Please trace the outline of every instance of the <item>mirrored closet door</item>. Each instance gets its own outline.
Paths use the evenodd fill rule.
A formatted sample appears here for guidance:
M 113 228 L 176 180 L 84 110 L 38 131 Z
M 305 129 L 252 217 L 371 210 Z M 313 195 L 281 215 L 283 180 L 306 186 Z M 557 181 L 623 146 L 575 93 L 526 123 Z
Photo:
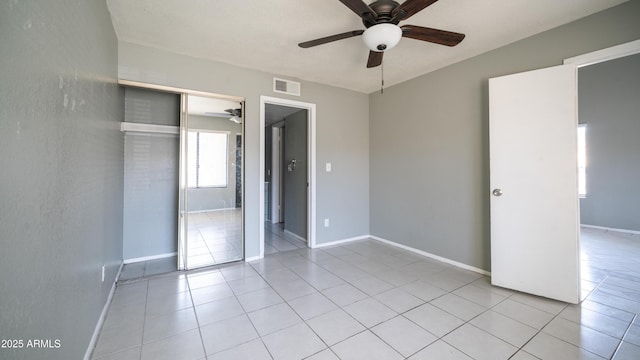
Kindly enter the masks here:
M 179 268 L 186 270 L 240 260 L 244 258 L 243 213 L 243 102 L 219 98 L 183 94 L 180 131 L 180 192 L 179 197 L 180 215 Z

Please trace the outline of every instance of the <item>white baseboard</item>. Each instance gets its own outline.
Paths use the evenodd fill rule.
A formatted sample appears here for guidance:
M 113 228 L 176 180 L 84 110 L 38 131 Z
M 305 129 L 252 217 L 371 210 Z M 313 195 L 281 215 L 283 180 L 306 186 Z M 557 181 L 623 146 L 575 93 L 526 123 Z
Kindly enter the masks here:
M 83 360 L 90 360 L 92 354 L 95 347 L 101 330 L 105 320 L 111 303 L 115 292 L 117 282 L 121 274 L 124 265 L 124 261 L 120 265 L 117 273 L 106 301 L 103 307 L 102 311 L 95 328 L 89 344 L 84 356 Z
M 174 252 L 170 253 L 160 254 L 156 255 L 143 257 L 136 258 L 126 259 L 122 263 L 127 264 L 146 261 L 153 260 L 170 257 L 178 255 L 177 254 L 177 252 Z
M 246 257 L 244 261 L 246 262 L 250 262 L 259 260 L 263 258 L 263 256 L 258 256 L 260 255 L 256 256 L 247 258 Z
M 307 242 L 307 239 L 304 238 L 290 231 L 285 229 L 284 232 L 286 234 L 296 238 L 297 239 L 305 243 Z
M 608 231 L 618 232 L 631 234 L 636 235 L 640 235 L 640 231 L 634 230 L 611 228 L 599 226 L 584 224 L 580 224 L 581 227 L 596 229 Z
M 188 214 L 194 214 L 210 212 L 225 211 L 227 211 L 236 210 L 240 208 L 232 207 L 230 208 L 226 208 L 208 209 L 202 210 L 188 211 Z
M 485 275 L 490 276 L 491 273 L 485 270 L 462 263 L 443 257 L 433 254 L 417 249 L 382 238 L 375 236 L 369 236 L 373 239 L 396 247 L 427 257 L 449 264 L 463 269 L 468 270 Z
M 489 276 L 492 274 L 485 270 L 475 267 L 456 261 L 421 250 L 417 249 L 382 238 L 371 235 L 364 235 L 335 241 L 333 241 L 324 243 L 316 244 L 314 248 L 320 248 L 338 245 L 343 245 L 343 244 L 357 241 L 371 239 L 396 247 L 433 259 L 467 270 Z M 262 258 L 261 256 L 244 259 L 247 262 L 258 260 Z
M 330 242 L 323 243 L 317 244 L 319 243 L 316 243 L 315 248 L 329 247 L 330 246 L 340 245 L 351 242 L 356 241 L 369 239 L 371 237 L 368 235 L 363 235 L 365 236 L 361 236 L 344 239 Z

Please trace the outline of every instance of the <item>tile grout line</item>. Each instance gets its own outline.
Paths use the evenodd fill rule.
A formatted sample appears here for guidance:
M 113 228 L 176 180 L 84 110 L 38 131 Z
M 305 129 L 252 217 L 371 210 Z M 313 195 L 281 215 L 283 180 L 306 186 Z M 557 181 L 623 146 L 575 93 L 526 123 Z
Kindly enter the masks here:
M 147 309 L 147 304 L 149 296 L 148 291 L 149 293 L 149 282 L 150 281 L 146 280 L 145 304 L 145 308 L 143 316 L 143 321 L 141 337 L 140 342 L 140 352 L 139 359 L 142 360 L 142 356 L 144 347 L 144 336 L 146 321 L 147 315 L 146 317 Z M 145 264 L 145 270 L 146 268 L 146 262 Z
M 404 356 L 398 352 L 395 348 L 383 340 L 368 327 L 356 319 L 349 313 L 343 309 L 343 307 L 336 303 L 331 299 L 322 293 L 322 291 L 317 288 L 312 284 L 308 282 L 298 274 L 294 272 L 288 267 L 284 264 L 285 268 L 293 273 L 310 286 L 323 296 L 334 305 L 338 308 L 330 311 L 340 310 L 345 313 L 352 319 L 358 323 L 358 324 L 362 325 L 364 329 L 353 334 L 344 339 L 341 340 L 335 344 L 331 345 L 331 346 L 327 344 L 325 340 L 306 322 L 308 321 L 317 318 L 326 314 L 320 314 L 314 317 L 307 320 L 301 318 L 304 324 L 325 344 L 326 348 L 319 351 L 314 354 L 311 354 L 309 357 L 328 349 L 337 357 L 337 354 L 333 351 L 332 346 L 339 344 L 367 331 L 371 332 L 375 336 L 404 358 Z M 354 285 L 349 282 L 345 279 L 316 263 L 310 259 L 306 259 L 313 263 L 317 266 L 344 281 L 344 283 L 335 286 L 333 287 L 339 286 L 344 284 L 348 284 L 353 287 L 367 295 L 367 298 L 371 298 L 376 299 L 374 297 L 366 293 L 365 293 Z M 299 297 L 288 300 L 283 299 L 288 306 L 291 307 L 287 301 L 294 300 L 308 295 L 303 295 Z M 397 315 L 392 318 L 394 318 L 402 315 L 398 313 L 391 309 Z M 268 283 L 271 288 L 271 284 L 263 277 L 264 281 Z M 276 293 L 280 294 L 276 290 L 272 288 Z M 329 255 L 338 258 L 338 257 L 328 254 Z M 375 277 L 373 274 L 368 274 L 370 275 Z M 305 258 L 298 254 L 296 255 Z M 346 304 L 345 306 L 353 304 Z M 262 274 L 258 274 L 261 276 L 262 278 Z M 291 251 L 296 251 L 295 249 Z M 357 301 L 353 303 L 355 303 L 359 301 Z M 299 316 L 299 314 L 295 313 Z M 380 324 L 376 324 L 376 326 Z
M 274 357 L 269 348 L 265 342 L 264 339 L 251 319 L 248 315 L 248 313 L 233 290 L 232 291 L 238 302 L 243 309 L 245 313 L 245 315 L 248 319 L 255 331 L 264 347 L 271 358 L 274 359 Z M 257 273 L 260 278 L 268 284 L 270 289 L 276 293 L 285 303 L 287 303 L 285 299 L 280 295 L 262 275 L 250 264 L 248 265 Z M 269 307 L 265 307 L 254 311 L 256 311 L 267 308 Z M 284 329 L 280 329 L 273 332 L 274 333 Z M 251 293 L 250 291 L 246 294 Z M 293 309 L 291 310 L 295 313 Z M 260 290 L 255 290 L 258 291 Z M 294 326 L 296 325 L 291 325 Z M 270 334 L 265 334 L 268 335 Z
M 554 315 L 552 319 L 550 320 L 544 325 L 526 342 L 509 358 L 511 358 L 521 351 L 527 352 L 523 348 L 534 339 L 534 338 L 544 331 L 541 331 L 554 320 L 560 316 L 561 312 L 565 310 L 569 306 L 568 302 L 559 313 Z M 552 334 L 544 333 L 545 334 L 565 343 L 576 347 L 577 348 L 600 357 L 601 356 L 580 346 L 571 343 L 562 339 L 558 338 Z M 590 293 L 591 294 L 597 290 L 600 286 L 610 275 L 606 275 Z M 578 322 L 577 326 L 584 326 L 588 328 L 603 334 L 608 335 L 603 333 L 598 330 L 582 324 Z M 613 358 L 621 344 L 624 336 L 621 338 L 619 343 L 611 358 Z M 575 324 L 576 323 L 572 321 L 561 317 L 560 318 L 571 322 Z M 584 300 L 581 300 L 579 304 L 588 299 L 588 295 Z M 628 327 L 627 331 L 633 323 L 633 319 L 631 323 Z M 529 306 L 531 305 L 525 304 L 523 304 Z
M 204 343 L 204 339 L 202 334 L 200 321 L 196 310 L 196 306 L 193 298 L 191 286 L 187 274 L 185 274 L 185 279 L 187 282 L 188 289 L 193 311 L 194 312 L 194 316 L 196 320 L 197 327 L 201 342 L 204 355 L 205 355 L 205 360 L 208 356 L 207 355 L 207 351 Z M 225 279 L 225 284 L 227 280 L 223 277 L 225 276 L 221 273 L 219 269 L 216 269 L 221 275 L 223 279 Z
M 387 345 L 402 357 L 405 358 L 404 355 L 400 354 L 398 350 L 396 349 L 390 344 L 383 339 L 378 336 L 375 332 L 370 329 L 392 319 L 399 317 L 401 317 L 413 323 L 422 329 L 431 334 L 435 336 L 435 334 L 433 334 L 426 329 L 422 328 L 422 327 L 411 320 L 405 317 L 404 314 L 412 310 L 429 303 L 429 302 L 449 294 L 458 289 L 468 285 L 474 281 L 471 281 L 452 290 L 434 298 L 429 301 L 425 301 L 424 299 L 418 297 L 407 292 L 410 295 L 414 296 L 423 302 L 422 304 L 416 306 L 406 310 L 406 311 L 399 313 L 392 309 L 396 314 L 393 318 L 386 320 L 381 323 L 375 325 L 370 328 L 363 324 L 352 316 L 341 307 L 330 299 L 329 300 L 340 309 L 346 313 L 357 322 L 364 326 L 364 330 L 356 333 L 342 340 L 334 345 L 336 345 L 356 336 L 366 331 L 371 332 L 374 336 Z M 331 273 L 345 282 L 345 283 L 350 285 L 363 292 L 364 292 L 355 285 L 347 280 L 332 272 L 328 269 L 319 264 L 316 265 Z M 462 324 L 441 337 L 436 336 L 437 340 L 442 340 L 443 337 L 454 331 L 464 324 Z M 384 282 L 387 282 L 373 274 L 365 271 L 368 275 L 373 277 Z M 393 288 L 388 290 L 399 289 L 402 291 L 401 286 L 397 286 L 393 284 L 387 283 L 393 286 Z M 416 353 L 424 349 L 433 343 L 428 344 L 424 347 L 423 347 L 416 351 Z M 411 264 L 419 262 L 421 260 L 416 260 L 418 261 L 411 262 L 407 264 L 404 264 L 405 267 Z M 445 271 L 448 269 L 443 269 L 434 273 L 434 275 L 441 272 Z M 364 293 L 369 297 L 377 301 L 374 296 Z M 437 307 L 439 309 L 455 317 L 455 315 L 451 314 L 445 310 Z M 430 285 L 440 289 L 440 288 L 435 285 L 426 282 Z M 349 265 L 361 269 L 353 264 L 347 263 Z M 393 270 L 397 270 L 397 267 L 389 267 Z M 337 259 L 341 258 L 338 256 L 333 256 Z M 420 279 L 416 279 L 414 282 L 420 281 Z M 355 253 L 364 256 L 356 251 Z M 383 302 L 382 305 L 388 307 Z M 330 346 L 328 348 L 333 352 Z M 441 290 L 446 291 L 446 288 Z M 456 348 L 458 351 L 462 351 Z M 320 293 L 322 291 L 318 290 Z M 434 304 L 430 306 L 435 306 Z M 317 316 L 322 316 L 321 314 Z M 415 353 L 411 355 L 412 357 Z M 313 287 L 313 285 L 309 284 L 310 285 Z M 332 256 L 332 254 L 328 254 Z M 478 279 L 474 280 L 475 281 Z
M 461 320 L 465 321 L 464 323 L 456 327 L 450 331 L 438 338 L 440 340 L 457 350 L 471 358 L 474 358 L 469 354 L 465 353 L 462 349 L 458 349 L 457 347 L 452 344 L 448 343 L 444 338 L 458 329 L 467 324 L 476 328 L 481 331 L 486 333 L 491 336 L 495 337 L 500 340 L 510 345 L 512 345 L 504 340 L 490 333 L 483 329 L 477 327 L 470 323 L 472 320 L 489 311 L 494 307 L 510 298 L 513 294 L 509 295 L 495 305 L 487 308 L 483 311 L 477 315 L 466 321 L 461 319 L 445 310 L 440 308 L 435 305 L 431 305 Z M 446 294 L 444 294 L 438 297 L 433 299 L 434 300 L 449 294 L 457 295 L 452 292 L 471 284 L 477 280 L 474 281 L 459 287 Z M 475 302 L 460 296 L 458 296 L 464 299 L 480 306 L 483 306 Z M 421 351 L 430 345 L 428 345 L 423 348 L 419 351 Z M 512 319 L 516 322 L 518 320 Z M 514 353 L 515 355 L 519 350 Z
M 260 277 L 262 277 L 264 281 L 268 284 L 271 289 L 275 292 L 282 298 L 284 302 L 290 308 L 314 334 L 316 336 L 325 344 L 326 348 L 319 351 L 306 357 L 307 358 L 312 356 L 327 349 L 328 349 L 333 353 L 335 354 L 331 348 L 321 336 L 309 325 L 305 319 L 300 316 L 291 306 L 288 302 L 311 294 L 304 295 L 288 300 L 284 299 L 273 287 L 269 282 L 263 275 L 256 271 Z M 319 289 L 318 289 L 311 284 L 309 283 L 303 278 L 296 273 L 292 271 L 289 267 L 285 266 L 284 267 L 284 268 L 293 273 L 299 278 L 306 283 L 323 296 L 324 296 Z M 326 299 L 331 302 L 339 308 L 337 309 L 341 309 L 341 307 L 337 304 L 335 304 L 332 300 L 325 296 Z M 269 350 L 266 346 L 266 344 L 264 345 L 268 352 Z M 274 332 L 274 333 L 278 331 L 284 330 L 285 329 L 281 329 Z M 293 326 L 286 327 L 289 328 L 294 326 L 296 325 L 291 325 Z M 313 262 L 309 258 L 308 261 Z M 297 251 L 297 249 L 295 250 L 290 250 L 293 251 Z M 297 254 L 297 256 L 301 256 L 302 257 L 301 255 Z M 262 341 L 262 336 L 260 336 L 260 337 Z M 323 314 L 319 315 L 317 316 L 323 316 L 321 315 Z M 349 316 L 351 315 L 347 313 Z M 270 351 L 269 354 L 271 355 Z M 342 340 L 343 341 L 347 339 Z
M 548 325 L 556 318 L 557 318 L 562 311 L 567 308 L 568 304 L 566 304 L 561 311 L 554 315 L 551 319 L 538 329 L 537 329 L 536 333 L 527 340 L 523 345 L 519 347 L 517 351 L 508 358 L 510 359 L 514 356 L 521 351 L 526 352 L 528 355 L 529 353 L 523 349 L 528 344 L 537 336 L 541 333 L 544 328 Z M 552 335 L 548 334 L 546 334 L 553 337 L 559 340 L 574 346 L 576 345 L 574 345 L 561 339 L 559 339 Z M 577 348 L 581 349 L 583 349 L 578 346 L 576 346 Z M 531 355 L 536 357 L 537 359 L 537 356 L 530 354 Z M 525 304 L 523 304 L 529 306 L 531 305 Z
M 635 320 L 638 318 L 638 314 L 635 314 L 627 328 L 624 333 L 612 355 L 611 359 L 615 359 L 615 358 L 619 351 L 624 341 L 624 339 L 634 324 Z

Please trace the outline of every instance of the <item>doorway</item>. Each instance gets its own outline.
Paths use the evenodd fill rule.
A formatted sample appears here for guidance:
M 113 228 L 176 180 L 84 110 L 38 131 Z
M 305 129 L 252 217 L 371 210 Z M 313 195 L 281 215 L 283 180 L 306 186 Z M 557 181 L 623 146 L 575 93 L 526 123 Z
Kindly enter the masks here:
M 540 94 L 547 93 L 551 88 L 560 89 L 558 81 L 550 80 L 548 83 L 541 80 L 555 70 L 557 72 L 563 71 L 568 75 L 561 78 L 565 79 L 562 89 L 568 89 L 567 97 L 570 108 L 577 97 L 576 80 L 577 68 L 627 56 L 640 52 L 640 41 L 636 41 L 631 43 L 621 45 L 611 48 L 577 57 L 565 60 L 565 65 L 562 66 L 506 76 L 501 79 L 493 79 L 495 85 L 502 86 L 510 82 L 510 89 L 509 93 L 504 92 L 500 87 L 496 88 L 508 97 L 514 94 L 514 86 L 524 84 L 518 79 L 531 79 L 535 85 L 535 81 L 542 81 L 537 89 L 543 91 L 536 91 L 535 94 Z M 540 283 L 542 272 L 536 269 L 536 273 L 540 278 L 533 276 L 531 281 L 525 284 L 521 277 L 518 278 L 517 284 L 509 280 L 510 284 L 507 284 L 504 275 L 508 273 L 512 275 L 519 270 L 524 270 L 523 265 L 527 261 L 518 261 L 514 263 L 512 252 L 503 258 L 505 262 L 494 261 L 494 254 L 497 256 L 495 259 L 500 259 L 501 247 L 499 239 L 494 235 L 499 234 L 505 235 L 507 230 L 519 229 L 521 226 L 514 226 L 509 222 L 502 222 L 498 228 L 494 229 L 495 222 L 494 209 L 505 200 L 497 197 L 502 196 L 502 189 L 494 186 L 494 171 L 495 167 L 493 161 L 497 157 L 492 155 L 492 190 L 494 187 L 492 200 L 492 279 L 500 277 L 500 281 L 505 281 L 504 286 L 515 289 L 553 298 L 563 299 L 561 295 L 557 297 L 547 293 L 553 290 L 547 285 L 535 287 L 536 283 Z M 575 184 L 571 184 L 564 188 L 571 192 L 575 191 L 576 198 L 574 201 L 572 193 L 570 200 L 568 191 L 560 194 L 563 199 L 568 199 L 567 204 L 572 203 L 567 208 L 575 209 L 564 213 L 564 215 L 574 219 L 570 221 L 559 225 L 565 226 L 570 223 L 570 231 L 577 236 L 565 236 L 561 237 L 561 242 L 557 242 L 553 245 L 563 245 L 568 249 L 567 254 L 570 258 L 556 255 L 554 264 L 558 264 L 557 268 L 560 269 L 570 267 L 572 272 L 581 265 L 579 263 L 575 264 L 574 260 L 580 258 L 580 249 L 578 244 L 579 238 L 577 234 L 579 222 L 575 221 L 575 228 L 573 228 L 573 220 L 577 220 L 579 213 L 577 207 L 577 181 L 571 181 Z M 561 122 L 556 122 L 551 128 L 563 127 L 563 138 L 566 134 L 566 139 L 565 143 L 569 144 L 574 143 L 577 135 L 576 127 L 577 120 L 572 129 L 570 123 L 565 123 L 565 120 L 572 121 L 578 118 L 570 114 L 561 118 Z M 514 101 L 501 102 L 509 106 L 495 106 L 492 110 L 492 122 L 494 114 L 501 116 L 511 111 L 517 112 L 532 104 L 527 100 L 516 106 Z M 571 288 L 578 290 L 577 293 L 566 297 L 571 299 L 571 302 L 576 302 L 585 297 L 585 292 L 579 293 L 580 276 L 579 272 L 567 278 L 565 284 L 564 289 Z M 530 262 L 537 256 L 542 256 L 543 258 L 533 262 L 538 264 L 545 263 L 545 269 L 552 268 L 549 264 L 549 254 L 556 254 L 547 250 L 536 253 L 533 251 L 527 251 L 523 258 Z M 575 177 L 577 170 L 577 156 L 572 156 L 572 159 L 567 159 L 562 168 L 569 171 L 571 174 L 567 173 L 565 178 L 570 178 Z M 560 199 L 559 197 L 549 196 L 551 191 L 543 192 L 548 198 Z M 568 107 L 566 102 L 554 107 L 557 108 Z M 524 250 L 523 244 L 518 241 L 518 250 Z M 555 271 L 554 274 L 567 274 L 570 272 L 559 271 Z M 538 106 L 537 109 L 550 109 L 550 106 Z M 510 188 L 508 197 L 514 195 L 514 190 Z M 566 152 L 576 152 L 573 147 Z M 545 173 L 538 171 L 531 171 L 531 173 Z M 498 98 L 494 92 L 491 97 Z M 557 156 L 553 156 L 553 160 L 557 161 Z M 538 119 L 545 118 L 545 116 L 538 116 Z M 554 79 L 559 79 L 561 76 L 555 76 Z M 559 152 L 556 154 L 565 154 L 565 152 Z M 554 227 L 554 233 L 559 232 Z M 492 147 L 496 144 L 492 140 Z M 502 117 L 495 116 L 498 120 Z M 533 74 L 539 74 L 544 76 L 538 76 Z M 508 266 L 501 267 L 500 264 Z M 572 113 L 572 111 L 567 111 L 567 113 Z M 549 134 L 548 129 L 545 134 Z M 570 243 L 575 241 L 575 245 Z M 539 161 L 540 165 L 544 162 Z M 544 139 L 548 139 L 548 135 Z M 541 245 L 537 243 L 533 245 Z M 512 264 L 508 264 L 510 260 Z M 528 89 L 533 88 L 529 86 Z
M 640 110 L 637 100 L 640 94 L 640 90 L 637 86 L 637 78 L 629 74 L 640 74 L 640 54 L 635 54 L 579 68 L 579 110 L 581 127 L 585 133 L 586 152 L 585 185 L 582 190 L 580 202 L 581 282 L 583 299 L 588 296 L 597 297 L 612 284 L 630 274 L 640 275 L 640 267 L 634 259 L 640 251 L 640 245 L 637 241 L 640 234 L 640 192 L 637 187 L 640 177 L 640 165 L 630 154 L 640 153 L 640 144 L 637 139 L 640 134 L 640 124 L 636 115 Z
M 265 224 L 265 254 L 293 250 L 307 246 L 308 220 L 308 110 L 293 107 L 270 104 L 266 104 L 265 133 Z
M 260 231 L 260 257 L 270 253 L 315 246 L 315 104 L 261 96 L 260 137 L 260 173 L 264 181 L 264 187 L 260 195 L 260 221 L 262 225 Z

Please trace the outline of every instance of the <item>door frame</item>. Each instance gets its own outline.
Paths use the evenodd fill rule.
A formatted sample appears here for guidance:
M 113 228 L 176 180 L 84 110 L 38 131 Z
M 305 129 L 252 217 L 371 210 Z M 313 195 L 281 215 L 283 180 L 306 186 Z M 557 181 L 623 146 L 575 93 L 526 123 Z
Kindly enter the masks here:
M 183 152 L 187 144 L 181 140 L 183 136 L 182 132 L 185 127 L 188 120 L 183 118 L 187 111 L 188 103 L 185 99 L 190 95 L 225 100 L 233 101 L 241 103 L 242 113 L 242 157 L 243 161 L 242 166 L 242 249 L 242 258 L 236 261 L 240 261 L 246 258 L 246 218 L 245 214 L 246 206 L 246 183 L 245 179 L 246 165 L 245 157 L 246 152 L 245 139 L 246 135 L 245 118 L 245 97 L 221 94 L 171 86 L 124 79 L 119 78 L 117 82 L 119 86 L 126 87 L 141 88 L 160 92 L 176 94 L 180 96 L 180 104 L 179 125 L 174 127 L 168 127 L 170 132 L 174 131 L 179 137 L 178 186 L 177 233 L 176 232 L 177 264 L 177 270 L 186 270 L 186 260 L 187 255 L 186 236 L 188 220 L 183 218 L 181 214 L 183 207 L 188 209 L 188 200 L 185 195 L 186 189 L 180 189 L 180 174 L 182 174 L 184 165 Z
M 564 59 L 563 64 L 568 65 L 574 65 L 576 69 L 576 81 L 579 81 L 577 71 L 579 68 L 604 62 L 640 53 L 640 39 L 591 52 L 569 58 Z M 580 236 L 578 236 L 578 244 L 580 244 Z M 579 217 L 579 205 L 578 207 L 578 215 Z M 580 224 L 580 220 L 578 217 L 578 223 Z M 581 253 L 577 253 L 579 258 Z M 580 272 L 578 272 L 578 276 L 580 277 Z M 578 123 L 579 121 L 579 113 L 578 115 Z M 578 280 L 580 284 L 581 279 Z M 579 99 L 579 93 L 577 95 Z
M 588 53 L 565 59 L 562 64 L 575 64 L 577 68 L 578 68 L 620 58 L 640 53 L 640 39 L 633 41 L 606 48 L 596 51 Z
M 282 217 L 282 194 L 283 182 L 281 174 L 282 164 L 282 147 L 283 142 L 281 138 L 282 136 L 282 127 L 272 127 L 272 135 L 271 133 L 272 142 L 271 171 L 270 178 L 271 200 L 269 204 L 271 207 L 271 223 L 275 224 L 281 222 Z M 269 136 L 269 134 L 265 134 L 265 136 Z
M 316 104 L 305 102 L 261 95 L 260 98 L 260 118 L 259 143 L 260 151 L 259 164 L 259 174 L 262 185 L 259 192 L 259 235 L 260 249 L 259 258 L 264 258 L 265 236 L 264 230 L 265 212 L 265 196 L 264 192 L 265 166 L 265 129 L 266 105 L 268 104 L 285 106 L 307 110 L 308 122 L 307 144 L 308 152 L 308 166 L 307 171 L 308 177 L 307 208 L 307 246 L 311 248 L 316 248 L 316 142 Z

